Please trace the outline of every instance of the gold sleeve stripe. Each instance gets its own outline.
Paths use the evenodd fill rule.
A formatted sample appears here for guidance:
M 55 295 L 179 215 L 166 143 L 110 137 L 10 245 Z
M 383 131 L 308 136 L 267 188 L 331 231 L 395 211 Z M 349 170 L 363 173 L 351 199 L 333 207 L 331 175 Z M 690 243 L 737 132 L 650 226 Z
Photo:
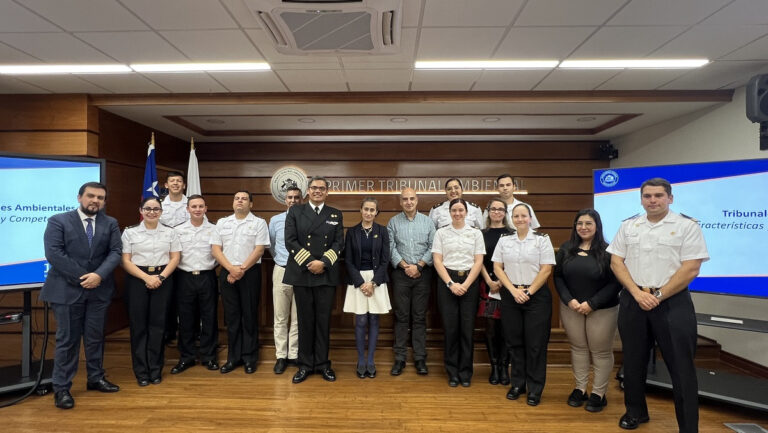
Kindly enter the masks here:
M 328 258 L 332 265 L 334 264 L 338 257 L 334 250 L 327 250 L 324 254 L 324 256 Z
M 300 266 L 303 265 L 306 260 L 310 257 L 310 252 L 303 248 L 297 253 L 296 253 L 294 258 L 295 260 Z

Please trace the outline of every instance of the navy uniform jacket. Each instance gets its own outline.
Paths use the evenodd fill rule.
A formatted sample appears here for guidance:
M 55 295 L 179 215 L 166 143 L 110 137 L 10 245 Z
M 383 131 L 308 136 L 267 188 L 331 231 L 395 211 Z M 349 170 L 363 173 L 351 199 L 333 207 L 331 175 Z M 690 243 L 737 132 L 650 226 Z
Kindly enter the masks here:
M 41 300 L 53 303 L 70 305 L 78 300 L 86 289 L 80 286 L 80 276 L 95 271 L 102 279 L 100 286 L 94 289 L 99 301 L 110 302 L 114 288 L 113 271 L 121 261 L 122 253 L 122 245 L 117 220 L 101 212 L 96 216 L 94 237 L 90 249 L 83 224 L 77 211 L 74 210 L 52 216 L 48 221 L 44 236 L 45 256 L 51 266 L 40 294 Z
M 388 282 L 388 276 L 387 269 L 390 259 L 390 249 L 388 232 L 387 228 L 374 222 L 370 234 L 373 238 L 372 247 L 372 260 L 374 273 L 373 282 L 378 285 Z M 365 282 L 360 273 L 361 259 L 361 254 L 360 239 L 363 234 L 362 224 L 360 223 L 347 230 L 345 249 L 345 261 L 350 280 L 349 280 L 355 287 L 359 287 Z
M 339 273 L 338 264 L 343 248 L 343 219 L 341 211 L 325 204 L 318 216 L 309 203 L 300 205 L 296 205 L 289 208 L 285 223 L 285 242 L 289 255 L 283 282 L 288 285 L 309 287 L 318 286 L 336 286 L 339 282 Z M 315 275 L 308 270 L 306 265 L 314 260 L 322 260 L 325 265 L 325 272 L 319 275 Z

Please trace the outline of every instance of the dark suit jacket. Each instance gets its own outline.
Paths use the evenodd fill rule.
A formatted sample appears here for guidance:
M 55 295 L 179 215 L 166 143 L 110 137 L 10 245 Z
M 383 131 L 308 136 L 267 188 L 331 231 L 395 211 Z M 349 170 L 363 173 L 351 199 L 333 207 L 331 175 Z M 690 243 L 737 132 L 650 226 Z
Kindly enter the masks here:
M 388 281 L 387 267 L 390 260 L 388 229 L 374 222 L 370 235 L 373 241 L 372 250 L 372 258 L 374 274 L 373 281 L 375 284 L 380 285 Z M 361 222 L 347 230 L 345 245 L 345 262 L 350 280 L 356 288 L 365 283 L 360 273 L 361 259 L 361 236 L 364 236 Z
M 343 248 L 343 219 L 342 212 L 325 204 L 319 216 L 315 213 L 310 204 L 306 203 L 302 205 L 296 205 L 289 208 L 285 223 L 285 242 L 289 255 L 283 282 L 290 285 L 307 287 L 320 286 L 336 286 L 339 282 L 338 262 Z M 325 264 L 325 272 L 319 275 L 312 274 L 305 266 L 313 260 L 322 260 Z
M 93 290 L 99 301 L 110 302 L 114 289 L 113 269 L 121 262 L 122 247 L 120 233 L 117 220 L 101 212 L 96 216 L 94 236 L 90 249 L 82 222 L 77 211 L 75 210 L 51 216 L 48 221 L 44 236 L 45 256 L 51 266 L 40 294 L 40 299 L 47 302 L 70 305 L 77 301 L 82 295 L 85 289 L 80 286 L 80 276 L 95 271 L 102 279 L 101 285 Z

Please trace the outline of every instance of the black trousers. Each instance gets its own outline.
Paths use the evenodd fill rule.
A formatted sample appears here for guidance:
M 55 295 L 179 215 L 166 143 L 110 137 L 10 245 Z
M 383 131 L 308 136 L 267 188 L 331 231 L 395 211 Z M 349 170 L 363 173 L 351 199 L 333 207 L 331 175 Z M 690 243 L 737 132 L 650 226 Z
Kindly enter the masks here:
M 294 286 L 294 295 L 296 300 L 299 336 L 298 367 L 311 371 L 321 371 L 332 366 L 329 357 L 330 321 L 335 295 L 335 286 L 316 286 L 312 287 L 300 286 Z
M 104 377 L 103 361 L 105 317 L 110 301 L 105 302 L 96 298 L 94 290 L 85 290 L 80 298 L 72 304 L 51 304 L 57 324 L 56 343 L 52 376 L 53 390 L 57 392 L 70 389 L 78 368 L 80 351 L 80 342 L 82 337 L 86 361 L 87 378 L 88 382 L 96 382 Z
M 461 296 L 454 295 L 442 280 L 438 278 L 437 299 L 443 323 L 445 337 L 444 348 L 444 362 L 446 371 L 449 377 L 457 377 L 462 381 L 470 381 L 473 374 L 473 335 L 479 299 L 479 284 L 477 279 L 472 283 L 465 294 Z M 452 281 L 462 283 L 468 275 L 460 276 L 456 271 L 448 270 Z
M 200 330 L 199 360 L 204 363 L 216 359 L 216 348 L 218 340 L 217 304 L 218 298 L 215 270 L 202 271 L 197 274 L 180 270 L 175 271 L 177 303 L 179 320 L 179 334 L 178 347 L 180 354 L 180 361 L 194 361 L 196 357 L 195 342 L 198 330 Z
M 645 396 L 645 387 L 649 359 L 652 346 L 656 340 L 669 371 L 672 382 L 676 416 L 680 432 L 698 432 L 698 386 L 694 361 L 697 337 L 697 324 L 693 304 L 688 290 L 684 290 L 660 303 L 657 307 L 649 311 L 642 310 L 632 296 L 624 289 L 620 297 L 618 325 L 623 347 L 624 385 L 624 396 L 627 413 L 634 417 L 644 417 L 649 415 Z
M 258 306 L 261 288 L 261 265 L 257 264 L 246 271 L 241 279 L 232 284 L 227 281 L 228 271 L 222 269 L 220 276 L 221 295 L 228 337 L 228 350 L 227 361 L 235 363 L 240 361 L 252 363 L 258 360 L 259 343 L 258 338 Z
M 174 280 L 173 275 L 168 278 L 156 289 L 151 290 L 147 288 L 142 280 L 127 274 L 126 281 L 126 300 L 128 311 L 133 371 L 137 379 L 152 379 L 161 377 L 164 360 L 164 335 L 166 319 L 170 303 L 171 289 Z
M 409 323 L 412 317 L 411 333 L 412 337 L 413 357 L 414 361 L 426 360 L 426 315 L 430 293 L 430 286 L 433 270 L 429 267 L 425 267 L 419 278 L 415 279 L 408 277 L 403 269 L 399 268 L 393 270 L 391 275 L 392 279 L 394 308 L 394 347 L 395 359 L 399 361 L 406 361 Z
M 512 386 L 527 389 L 530 395 L 541 396 L 546 381 L 547 349 L 551 331 L 552 299 L 548 286 L 544 285 L 532 295 L 526 303 L 522 304 L 516 303 L 511 293 L 505 288 L 500 291 L 502 299 L 501 316 L 503 331 L 509 353 L 511 366 L 510 377 Z

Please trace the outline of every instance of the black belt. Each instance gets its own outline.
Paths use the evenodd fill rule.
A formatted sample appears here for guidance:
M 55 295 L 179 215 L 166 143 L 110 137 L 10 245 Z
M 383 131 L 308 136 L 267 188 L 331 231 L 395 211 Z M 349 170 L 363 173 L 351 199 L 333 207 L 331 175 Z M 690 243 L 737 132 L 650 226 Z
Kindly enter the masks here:
M 162 272 L 165 268 L 168 265 L 161 265 L 159 266 L 137 266 L 139 269 L 146 273 L 151 274 L 158 274 Z
M 211 272 L 215 272 L 213 270 L 209 270 L 193 271 L 189 271 L 179 270 L 182 272 L 196 276 Z
M 661 288 L 651 287 L 639 287 L 641 291 L 652 294 L 655 294 Z
M 446 268 L 449 274 L 452 273 L 459 276 L 459 277 L 463 277 L 469 273 L 471 271 L 469 270 L 454 270 Z
M 517 287 L 528 288 L 530 287 L 530 285 L 522 284 L 513 284 L 513 286 L 517 288 Z

